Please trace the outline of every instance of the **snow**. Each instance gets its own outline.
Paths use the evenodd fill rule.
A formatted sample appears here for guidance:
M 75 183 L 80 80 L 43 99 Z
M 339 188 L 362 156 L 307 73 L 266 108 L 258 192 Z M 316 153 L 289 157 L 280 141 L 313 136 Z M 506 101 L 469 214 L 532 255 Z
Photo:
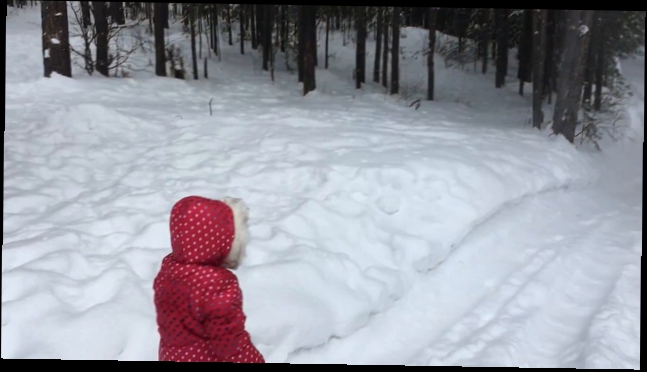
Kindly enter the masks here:
M 248 260 L 236 272 L 243 290 L 248 332 L 267 362 L 605 368 L 639 368 L 642 231 L 642 143 L 644 139 L 644 56 L 621 64 L 636 93 L 628 103 L 623 143 L 605 143 L 600 154 L 524 125 L 530 114 L 530 96 L 519 97 L 516 82 L 495 90 L 493 75 L 443 67 L 443 56 L 436 55 L 436 102 L 423 101 L 417 111 L 407 105 L 424 96 L 426 31 L 403 28 L 400 99 L 386 96 L 382 87 L 370 83 L 358 92 L 350 78 L 355 57 L 353 44 L 343 47 L 340 33 L 331 32 L 330 70 L 317 69 L 317 91 L 302 98 L 301 87 L 278 59 L 274 85 L 247 44 L 244 57 L 237 46 L 222 45 L 221 63 L 214 55 L 209 62 L 209 79 L 189 80 L 155 77 L 144 53 L 131 57 L 139 69 L 129 78 L 88 77 L 78 65 L 73 67 L 73 80 L 58 75 L 42 78 L 39 8 L 27 8 L 7 15 L 7 43 L 2 266 L 2 358 L 156 360 L 158 341 L 151 286 L 162 259 L 169 251 L 168 212 L 175 201 L 191 193 L 216 198 L 241 196 L 251 208 Z M 177 23 L 172 25 L 171 41 L 182 41 L 186 67 L 191 65 Z M 371 81 L 374 42 L 367 42 L 367 81 Z

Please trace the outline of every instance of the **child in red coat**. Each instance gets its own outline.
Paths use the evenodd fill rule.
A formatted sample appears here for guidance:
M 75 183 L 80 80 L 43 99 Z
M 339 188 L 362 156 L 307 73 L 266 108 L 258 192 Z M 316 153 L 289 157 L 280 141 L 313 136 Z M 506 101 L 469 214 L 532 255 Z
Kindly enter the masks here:
M 236 269 L 244 255 L 244 250 L 248 240 L 247 227 L 248 211 L 242 200 L 227 198 L 221 201 L 192 196 L 178 201 L 171 211 L 170 226 L 172 253 L 164 258 L 159 272 L 154 282 L 154 299 L 157 315 L 157 323 L 160 336 L 159 361 L 189 361 L 251 363 L 265 363 L 264 358 L 254 346 L 245 327 L 245 317 L 242 307 L 242 293 L 236 277 L 229 269 Z

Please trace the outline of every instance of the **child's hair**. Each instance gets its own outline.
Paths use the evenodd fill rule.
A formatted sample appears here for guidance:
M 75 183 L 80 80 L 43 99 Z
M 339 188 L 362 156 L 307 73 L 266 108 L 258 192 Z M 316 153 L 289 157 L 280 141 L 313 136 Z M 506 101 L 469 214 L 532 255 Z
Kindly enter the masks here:
M 234 269 L 238 267 L 245 256 L 246 247 L 249 240 L 248 224 L 249 210 L 246 204 L 239 198 L 226 197 L 223 201 L 226 204 L 231 208 L 233 214 L 235 231 L 234 240 L 230 252 L 224 262 L 224 266 Z

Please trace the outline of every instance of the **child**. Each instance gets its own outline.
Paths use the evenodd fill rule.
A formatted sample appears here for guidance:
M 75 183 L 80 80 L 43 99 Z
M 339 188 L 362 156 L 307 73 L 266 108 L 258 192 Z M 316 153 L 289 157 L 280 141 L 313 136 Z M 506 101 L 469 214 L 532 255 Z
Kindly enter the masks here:
M 236 277 L 229 269 L 236 269 L 243 257 L 248 238 L 247 227 L 248 211 L 241 199 L 226 198 L 221 201 L 192 196 L 178 201 L 171 210 L 170 229 L 172 253 L 164 258 L 160 270 L 154 282 L 154 299 L 157 315 L 158 330 L 160 335 L 159 361 L 190 361 L 249 363 L 265 363 L 264 358 L 255 347 L 245 329 L 245 317 L 242 307 L 242 293 Z

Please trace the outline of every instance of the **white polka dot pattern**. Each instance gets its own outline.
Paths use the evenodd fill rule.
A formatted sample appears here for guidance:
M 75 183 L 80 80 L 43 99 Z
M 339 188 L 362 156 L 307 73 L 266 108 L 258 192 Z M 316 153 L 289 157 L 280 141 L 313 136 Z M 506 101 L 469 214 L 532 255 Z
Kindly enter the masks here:
M 160 337 L 159 361 L 189 361 L 248 363 L 265 363 L 264 359 L 252 343 L 249 334 L 245 330 L 245 317 L 242 307 L 242 294 L 236 277 L 230 270 L 220 267 L 229 252 L 235 233 L 231 209 L 224 203 L 199 197 L 188 197 L 179 201 L 172 209 L 170 222 L 172 253 L 164 258 L 160 271 L 154 281 L 154 299 L 157 312 L 157 320 Z

